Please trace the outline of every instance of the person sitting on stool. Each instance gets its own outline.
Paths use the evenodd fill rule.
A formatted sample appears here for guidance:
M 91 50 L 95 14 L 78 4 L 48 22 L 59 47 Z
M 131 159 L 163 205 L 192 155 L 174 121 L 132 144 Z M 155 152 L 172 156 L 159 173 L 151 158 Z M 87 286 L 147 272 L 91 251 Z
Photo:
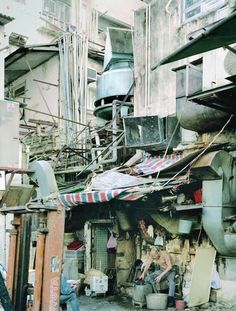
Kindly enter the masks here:
M 161 280 L 166 279 L 167 279 L 169 288 L 168 297 L 168 302 L 167 307 L 171 307 L 175 306 L 174 293 L 175 295 L 175 275 L 176 273 L 171 262 L 171 258 L 169 253 L 165 251 L 162 251 L 157 247 L 151 249 L 150 254 L 150 258 L 147 262 L 141 275 L 140 274 L 140 279 L 144 280 L 149 283 L 154 284 L 155 282 L 160 283 Z M 145 275 L 148 270 L 153 263 L 155 267 L 155 271 L 149 274 L 145 277 Z
M 72 310 L 73 311 L 79 311 L 80 309 L 78 299 L 76 292 L 77 283 L 68 284 L 67 280 L 65 276 L 62 271 L 61 277 L 61 281 L 60 300 L 60 305 L 65 307 L 66 303 L 69 303 Z

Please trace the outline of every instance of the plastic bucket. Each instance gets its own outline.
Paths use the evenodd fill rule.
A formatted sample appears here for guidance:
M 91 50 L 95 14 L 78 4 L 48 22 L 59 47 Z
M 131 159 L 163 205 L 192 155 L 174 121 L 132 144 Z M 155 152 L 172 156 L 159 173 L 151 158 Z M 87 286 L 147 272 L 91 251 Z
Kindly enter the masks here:
M 189 234 L 191 230 L 192 226 L 192 221 L 188 220 L 181 220 L 180 218 L 179 223 L 178 232 L 184 234 Z
M 165 310 L 167 306 L 167 301 L 168 295 L 166 294 L 158 293 L 154 293 L 146 296 L 147 308 L 148 309 L 155 310 L 159 309 L 160 310 Z
M 184 310 L 185 306 L 185 301 L 183 300 L 176 300 L 175 302 L 176 310 Z

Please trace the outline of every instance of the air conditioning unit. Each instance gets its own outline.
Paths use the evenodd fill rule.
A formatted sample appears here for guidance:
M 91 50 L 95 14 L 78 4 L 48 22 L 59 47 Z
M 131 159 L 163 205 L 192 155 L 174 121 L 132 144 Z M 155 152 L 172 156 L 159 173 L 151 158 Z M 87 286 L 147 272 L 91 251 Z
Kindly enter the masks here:
M 170 147 L 175 147 L 179 144 L 180 140 L 180 131 L 177 125 L 177 120 L 175 116 L 169 116 L 164 118 L 160 118 L 157 116 L 133 117 L 124 117 L 123 119 L 125 135 L 125 143 L 126 147 L 133 148 L 149 150 L 164 150 L 170 142 Z M 173 137 L 172 136 L 174 129 L 175 133 Z M 171 136 L 172 138 L 171 142 L 169 141 Z M 176 125 L 177 129 L 175 131 Z
M 224 59 L 224 68 L 227 73 L 231 76 L 235 76 L 236 74 L 236 57 L 235 53 L 231 52 L 233 51 L 228 51 Z M 232 49 L 236 50 L 236 45 L 235 45 L 231 47 L 234 48 Z
M 203 77 L 202 69 L 192 64 L 188 64 L 172 70 L 176 72 L 176 98 L 184 97 L 187 96 L 191 95 L 202 90 L 202 75 Z

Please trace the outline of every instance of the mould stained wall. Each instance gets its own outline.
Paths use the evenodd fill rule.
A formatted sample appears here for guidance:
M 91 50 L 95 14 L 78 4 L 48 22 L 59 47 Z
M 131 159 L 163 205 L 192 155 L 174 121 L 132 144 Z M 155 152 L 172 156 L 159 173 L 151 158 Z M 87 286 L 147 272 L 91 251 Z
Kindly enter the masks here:
M 195 37 L 201 33 L 202 28 L 212 24 L 230 14 L 230 9 L 227 4 L 219 9 L 201 16 L 189 22 L 183 23 L 181 19 L 181 1 L 172 1 L 167 10 L 166 6 L 168 1 L 153 1 L 150 6 L 150 26 L 146 20 L 148 10 L 144 8 L 135 11 L 134 34 L 134 47 L 136 88 L 135 93 L 135 115 L 154 115 L 165 116 L 169 114 L 175 113 L 176 107 L 176 74 L 171 69 L 175 68 L 203 57 L 203 88 L 206 89 L 224 84 L 227 75 L 224 70 L 223 60 L 225 55 L 224 49 L 219 49 L 161 66 L 153 71 L 149 70 L 150 92 L 147 89 L 146 75 L 148 70 L 162 59 L 187 43 L 190 37 Z M 150 46 L 150 52 L 148 52 L 148 46 Z M 144 100 L 148 95 L 148 100 Z

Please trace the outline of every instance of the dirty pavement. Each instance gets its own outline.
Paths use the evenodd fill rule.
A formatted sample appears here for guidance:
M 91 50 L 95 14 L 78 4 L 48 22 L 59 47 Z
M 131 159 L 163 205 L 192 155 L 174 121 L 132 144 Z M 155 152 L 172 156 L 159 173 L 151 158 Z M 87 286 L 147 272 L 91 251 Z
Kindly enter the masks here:
M 80 301 L 81 311 L 103 310 L 104 311 L 113 311 L 136 310 L 149 310 L 144 307 L 141 309 L 137 307 L 132 306 L 132 301 L 129 297 L 125 296 L 108 296 L 104 298 L 103 296 L 93 297 L 88 297 L 84 295 L 80 295 Z M 234 306 L 226 303 L 207 303 L 201 306 L 190 308 L 185 308 L 185 310 L 194 311 L 210 310 L 212 311 L 227 310 L 236 311 L 236 302 Z M 175 308 L 168 308 L 165 310 L 171 311 L 175 311 Z

